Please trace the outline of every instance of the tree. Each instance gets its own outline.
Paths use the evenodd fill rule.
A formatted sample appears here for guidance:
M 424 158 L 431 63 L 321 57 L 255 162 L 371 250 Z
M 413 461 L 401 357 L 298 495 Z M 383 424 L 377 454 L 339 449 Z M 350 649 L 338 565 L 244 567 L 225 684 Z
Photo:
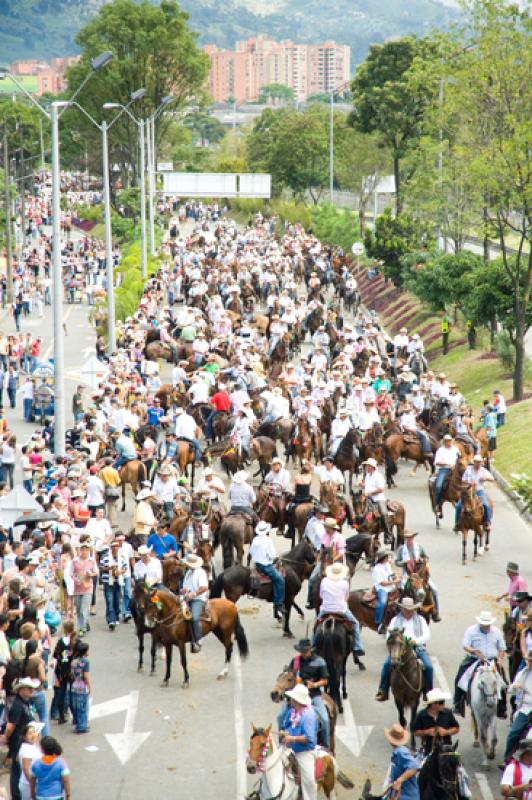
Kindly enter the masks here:
M 81 29 L 75 39 L 82 50 L 81 60 L 67 71 L 69 94 L 74 93 L 90 69 L 90 59 L 107 50 L 113 52 L 113 60 L 87 83 L 79 96 L 79 103 L 99 122 L 102 118 L 102 107 L 105 102 L 128 103 L 132 92 L 144 87 L 147 92 L 143 99 L 135 103 L 131 110 L 137 117 L 145 118 L 157 108 L 165 96 L 171 95 L 176 99 L 171 107 L 173 111 L 186 104 L 190 95 L 201 96 L 209 67 L 209 58 L 197 46 L 197 35 L 188 28 L 188 15 L 181 10 L 176 0 L 164 0 L 157 6 L 145 0 L 139 3 L 132 0 L 112 0 L 102 6 L 97 16 Z M 109 131 L 110 162 L 120 164 L 124 185 L 128 183 L 130 168 L 135 176 L 138 156 L 138 127 L 125 113 Z M 99 133 L 91 123 L 75 109 L 69 109 L 65 114 L 65 122 L 81 130 L 92 149 L 99 141 Z M 168 127 L 170 115 L 159 115 L 156 127 L 156 142 L 160 141 Z M 116 114 L 116 110 L 107 113 L 109 121 Z
M 418 52 L 426 46 L 422 41 L 409 36 L 398 40 L 391 40 L 382 45 L 373 45 L 366 59 L 358 68 L 351 85 L 354 107 L 351 116 L 351 120 L 356 129 L 363 133 L 376 133 L 384 144 L 389 147 L 392 156 L 395 181 L 397 213 L 401 212 L 402 206 L 401 183 L 401 163 L 412 143 L 416 141 L 420 132 L 420 125 L 428 99 L 425 91 L 415 92 L 410 80 L 409 71 Z
M 385 276 L 391 280 L 397 288 L 404 284 L 404 277 L 402 257 L 419 248 L 421 238 L 418 226 L 411 215 L 405 212 L 394 217 L 389 207 L 376 221 L 375 230 L 366 229 L 365 236 L 365 244 L 367 255 L 383 262 Z
M 194 139 L 198 141 L 202 147 L 219 143 L 225 136 L 226 130 L 223 124 L 217 119 L 204 111 L 197 111 L 186 116 L 183 120 L 183 125 L 191 131 Z
M 418 296 L 422 301 L 437 311 L 444 311 L 448 306 L 463 307 L 471 293 L 471 284 L 469 277 L 483 267 L 483 258 L 466 250 L 455 254 L 438 255 L 434 253 L 426 254 L 425 258 L 419 258 L 416 253 L 409 257 L 403 257 L 402 262 L 405 283 L 408 289 Z
M 267 104 L 271 101 L 275 105 L 288 105 L 293 103 L 294 99 L 294 93 L 292 89 L 285 85 L 277 83 L 272 83 L 261 87 L 259 94 L 258 103 L 261 104 Z

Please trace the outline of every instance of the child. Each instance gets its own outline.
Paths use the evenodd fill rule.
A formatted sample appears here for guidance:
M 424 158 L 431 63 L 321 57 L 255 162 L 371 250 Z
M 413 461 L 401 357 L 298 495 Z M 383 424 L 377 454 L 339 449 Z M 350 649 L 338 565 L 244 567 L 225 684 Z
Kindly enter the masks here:
M 62 748 L 55 738 L 46 735 L 41 742 L 43 756 L 35 761 L 30 768 L 30 780 L 32 797 L 38 797 L 69 798 L 71 793 L 70 780 L 70 771 L 62 756 Z
M 484 418 L 483 427 L 485 428 L 488 440 L 488 448 L 491 460 L 494 461 L 493 454 L 497 447 L 497 415 L 489 403 L 486 407 L 486 412 Z
M 71 701 L 74 719 L 75 731 L 78 735 L 90 731 L 88 724 L 89 700 L 91 692 L 91 686 L 89 677 L 90 663 L 88 658 L 89 646 L 87 642 L 83 642 L 78 640 L 75 645 L 74 656 L 71 666 L 71 675 L 72 679 L 71 688 Z

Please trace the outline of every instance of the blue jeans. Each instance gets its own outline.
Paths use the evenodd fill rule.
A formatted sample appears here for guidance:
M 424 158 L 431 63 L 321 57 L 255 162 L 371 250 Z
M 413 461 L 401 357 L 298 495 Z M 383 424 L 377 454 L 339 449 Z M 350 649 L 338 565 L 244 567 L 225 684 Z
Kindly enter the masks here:
M 330 749 L 330 722 L 328 713 L 322 695 L 320 694 L 311 698 L 311 704 L 315 711 L 321 726 L 321 730 L 323 745 L 328 749 Z M 277 726 L 280 730 L 287 708 L 287 704 L 283 702 L 281 711 L 277 717 Z
M 479 489 L 476 493 L 477 497 L 481 499 L 484 509 L 484 515 L 486 525 L 491 525 L 492 518 L 491 509 L 488 502 L 487 497 L 483 489 Z M 462 506 L 461 499 L 459 499 L 455 507 L 455 526 L 458 525 L 459 518 L 461 511 Z
M 23 413 L 24 421 L 31 422 L 32 410 L 33 403 L 32 399 L 24 398 L 23 401 Z
M 375 616 L 375 621 L 378 626 L 383 622 L 385 610 L 387 604 L 388 592 L 382 588 L 378 588 L 377 591 L 377 604 Z
M 71 691 L 71 701 L 74 721 L 76 732 L 86 732 L 89 728 L 88 722 L 89 702 L 89 695 L 85 693 Z
M 200 599 L 196 598 L 189 601 L 189 605 L 192 616 L 192 623 L 195 641 L 199 644 L 201 642 L 202 634 L 202 628 L 200 620 L 201 614 L 203 613 L 205 606 L 205 602 Z
M 424 691 L 427 692 L 431 691 L 433 687 L 433 668 L 429 657 L 424 647 L 416 647 L 415 652 L 418 659 L 422 662 L 424 669 Z M 379 690 L 383 691 L 385 694 L 389 694 L 390 684 L 390 676 L 391 660 L 389 656 L 385 660 L 381 672 Z
M 41 735 L 45 736 L 48 735 L 49 730 L 48 725 L 48 712 L 47 707 L 46 694 L 44 690 L 34 691 L 31 703 L 34 707 L 40 722 L 44 724 L 44 728 Z
M 33 494 L 33 483 L 31 479 L 24 479 L 23 482 L 23 486 L 26 491 L 31 494 Z
M 128 458 L 124 456 L 119 456 L 114 463 L 113 466 L 116 469 L 118 469 L 123 465 L 134 459 Z
M 103 584 L 106 607 L 106 620 L 108 624 L 113 624 L 119 621 L 122 595 L 121 586 L 117 583 Z
M 316 581 L 320 574 L 321 570 L 321 564 L 317 563 L 314 567 L 312 572 L 308 580 L 308 587 L 307 602 L 309 605 L 313 603 L 313 598 L 314 588 Z
M 358 621 L 349 609 L 344 612 L 342 612 L 344 617 L 353 625 L 354 638 L 353 651 L 359 650 L 363 649 L 361 637 L 360 626 Z M 320 612 L 317 618 L 316 622 L 328 615 L 328 612 Z
M 444 483 L 447 478 L 450 474 L 452 470 L 447 467 L 440 467 L 437 472 L 435 486 L 435 502 L 436 506 L 440 506 L 442 492 Z
M 532 723 L 532 714 L 529 713 L 517 712 L 512 723 L 507 736 L 505 747 L 504 761 L 507 762 L 510 758 L 517 745 L 526 732 L 528 728 Z
M 123 616 L 125 617 L 130 616 L 131 612 L 130 613 L 131 590 L 132 580 L 130 576 L 124 576 L 123 595 Z
M 195 438 L 178 437 L 180 440 L 188 442 L 194 449 L 196 461 L 200 461 L 202 453 L 201 448 L 199 441 Z
M 257 571 L 267 576 L 272 580 L 273 600 L 273 605 L 277 607 L 284 605 L 285 591 L 285 582 L 283 578 L 273 565 L 256 564 Z
M 212 410 L 207 419 L 206 424 L 205 437 L 208 439 L 213 439 L 214 437 L 213 427 L 213 423 L 215 419 L 219 412 L 216 410 Z

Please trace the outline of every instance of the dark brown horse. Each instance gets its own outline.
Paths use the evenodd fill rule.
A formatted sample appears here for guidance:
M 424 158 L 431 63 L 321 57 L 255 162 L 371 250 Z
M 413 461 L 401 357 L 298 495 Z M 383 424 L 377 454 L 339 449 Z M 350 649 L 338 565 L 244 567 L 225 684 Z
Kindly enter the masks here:
M 360 488 L 352 492 L 354 519 L 359 532 L 368 532 L 377 537 L 384 529 L 382 515 L 378 507 L 374 505 L 370 506 L 368 498 Z M 404 543 L 404 538 L 406 511 L 402 503 L 395 501 L 387 501 L 388 517 L 391 537 L 385 534 L 384 541 L 394 549 Z M 394 543 L 394 528 L 397 536 Z
M 522 660 L 521 645 L 520 641 L 521 637 L 521 631 L 515 618 L 508 614 L 505 614 L 505 620 L 502 629 L 506 647 L 506 651 L 508 658 L 510 680 L 512 683 Z
M 298 458 L 301 466 L 304 461 L 309 461 L 314 449 L 314 438 L 308 420 L 304 417 L 300 417 L 297 421 L 294 432 L 292 442 L 292 447 L 293 459 Z
M 227 514 L 220 527 L 220 543 L 222 547 L 223 561 L 224 570 L 233 565 L 234 561 L 234 550 L 236 549 L 237 559 L 237 564 L 241 565 L 243 561 L 244 551 L 244 545 L 250 543 L 253 537 L 253 521 L 248 517 L 243 514 L 237 513 Z
M 350 504 L 340 492 L 339 494 L 338 485 L 329 481 L 327 482 L 322 482 L 320 486 L 320 504 L 329 509 L 329 515 L 335 518 L 341 529 L 343 525 L 345 521 L 351 526 L 354 522 L 354 514 Z
M 417 465 L 424 464 L 432 470 L 433 462 L 432 457 L 424 452 L 419 441 L 403 434 L 390 434 L 384 441 L 384 446 L 387 484 L 389 489 L 395 485 L 394 476 L 397 472 L 397 463 L 401 457 L 414 461 Z
M 351 623 L 334 615 L 328 615 L 318 622 L 315 631 L 315 651 L 324 658 L 326 662 L 329 676 L 329 681 L 326 689 L 336 704 L 340 713 L 343 713 L 343 699 L 347 699 L 346 674 L 347 660 L 353 649 L 353 642 L 354 636 Z
M 257 491 L 257 499 L 255 507 L 259 519 L 267 522 L 281 533 L 283 533 L 286 525 L 286 508 L 287 504 L 286 495 L 270 486 L 261 488 Z
M 423 688 L 423 672 L 418 660 L 414 649 L 401 630 L 393 630 L 388 634 L 387 645 L 391 662 L 390 677 L 390 686 L 399 715 L 399 721 L 402 726 L 406 727 L 405 709 L 410 709 L 411 713 L 410 729 L 412 734 L 412 746 L 414 742 L 413 726 Z
M 144 580 L 136 581 L 133 588 L 132 598 L 130 604 L 130 610 L 135 626 L 135 631 L 138 641 L 138 662 L 137 671 L 143 670 L 144 642 L 144 638 L 146 634 L 151 634 L 151 674 L 155 674 L 156 656 L 156 650 L 158 639 L 156 630 L 150 625 L 146 625 L 145 615 L 146 609 L 146 600 L 149 595 L 149 589 Z
M 166 670 L 163 685 L 167 686 L 171 675 L 172 645 L 179 648 L 184 678 L 182 688 L 188 688 L 189 682 L 186 654 L 186 643 L 193 641 L 191 625 L 181 599 L 162 586 L 150 591 L 146 591 L 145 612 L 145 627 L 153 628 L 158 639 L 165 647 L 166 659 Z M 212 632 L 225 648 L 225 666 L 218 675 L 219 679 L 227 676 L 233 648 L 233 637 L 237 641 L 240 657 L 246 658 L 249 651 L 246 635 L 240 621 L 237 608 L 231 601 L 223 599 L 208 600 L 206 612 L 201 621 L 203 637 Z
M 436 508 L 435 495 L 435 478 L 431 478 L 428 485 L 430 498 L 432 507 L 436 520 L 436 525 L 439 529 L 440 525 L 439 521 L 443 516 L 442 510 L 444 502 L 450 502 L 454 507 L 460 498 L 462 489 L 462 476 L 466 468 L 466 462 L 459 458 L 452 470 L 450 475 L 444 484 L 441 496 L 440 508 Z
M 191 487 L 194 488 L 195 472 L 195 465 L 196 461 L 194 448 L 188 441 L 178 440 L 177 443 L 177 452 L 175 458 L 182 476 L 188 476 L 188 468 L 191 464 Z
M 125 511 L 125 496 L 126 484 L 130 484 L 134 497 L 138 493 L 140 484 L 147 478 L 145 465 L 138 459 L 134 459 L 121 466 L 119 470 L 119 474 L 122 488 L 122 511 Z
M 352 491 L 353 473 L 358 475 L 359 469 L 359 440 L 358 433 L 352 428 L 341 441 L 334 457 L 334 463 L 342 473 L 349 472 L 349 490 Z
M 250 449 L 250 455 L 251 461 L 257 460 L 259 465 L 259 471 L 257 475 L 260 473 L 263 479 L 271 467 L 272 459 L 277 456 L 276 444 L 274 440 L 265 436 L 251 438 Z
M 461 507 L 458 518 L 457 527 L 462 535 L 462 563 L 464 566 L 467 562 L 467 542 L 469 531 L 473 531 L 474 535 L 474 551 L 473 560 L 475 561 L 478 556 L 489 550 L 490 529 L 485 523 L 485 519 L 484 508 L 481 500 L 476 494 L 474 486 L 469 485 L 462 486 L 460 499 Z M 491 501 L 488 497 L 488 504 L 492 507 Z M 486 540 L 484 545 L 484 536 L 485 534 Z

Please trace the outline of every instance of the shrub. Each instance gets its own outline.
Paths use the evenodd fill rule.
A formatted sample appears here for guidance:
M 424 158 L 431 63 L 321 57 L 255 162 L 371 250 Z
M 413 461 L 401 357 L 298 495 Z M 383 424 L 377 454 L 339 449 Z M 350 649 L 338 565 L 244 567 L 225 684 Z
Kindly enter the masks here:
M 512 487 L 517 491 L 523 502 L 527 512 L 532 513 L 532 475 L 528 474 L 512 474 L 511 479 L 512 477 L 511 483 Z

